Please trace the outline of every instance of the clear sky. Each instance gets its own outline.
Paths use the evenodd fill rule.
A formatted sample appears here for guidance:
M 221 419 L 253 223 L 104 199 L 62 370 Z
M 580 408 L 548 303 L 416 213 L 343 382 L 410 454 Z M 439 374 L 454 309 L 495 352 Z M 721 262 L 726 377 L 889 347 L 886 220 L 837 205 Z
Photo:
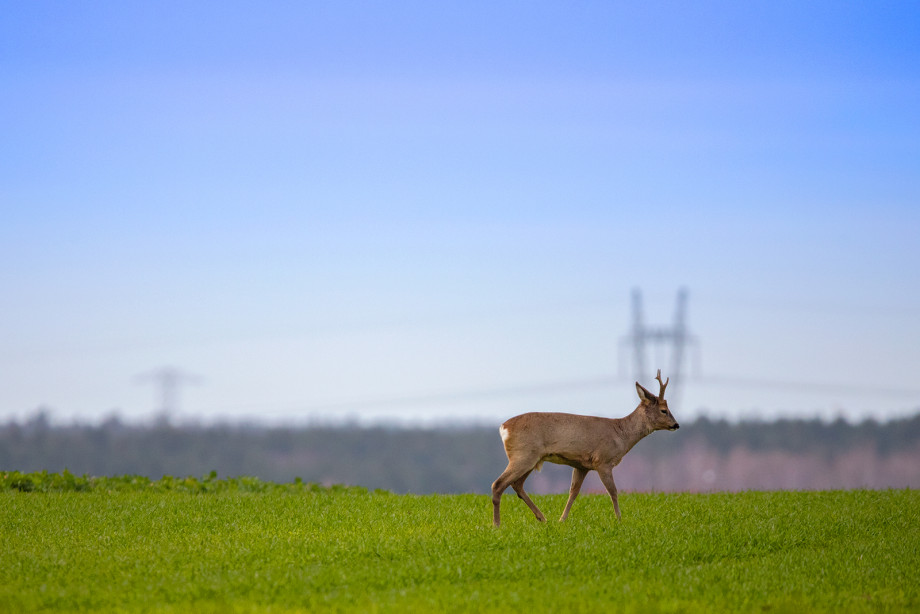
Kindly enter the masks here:
M 149 420 L 158 407 L 157 384 L 137 376 L 170 365 L 199 378 L 181 387 L 176 419 L 478 421 L 494 423 L 531 408 L 622 416 L 637 403 L 620 339 L 629 331 L 631 289 L 641 288 L 649 323 L 668 325 L 680 286 L 689 290 L 688 326 L 700 341 L 673 413 L 680 419 L 698 416 L 897 417 L 920 409 L 920 4 L 913 2 L 154 2 L 38 2 L 3 2 L 0 48 L 0 419 L 29 416 L 41 405 L 59 420 L 98 420 L 115 412 L 130 420 Z M 666 350 L 650 360 L 668 371 Z

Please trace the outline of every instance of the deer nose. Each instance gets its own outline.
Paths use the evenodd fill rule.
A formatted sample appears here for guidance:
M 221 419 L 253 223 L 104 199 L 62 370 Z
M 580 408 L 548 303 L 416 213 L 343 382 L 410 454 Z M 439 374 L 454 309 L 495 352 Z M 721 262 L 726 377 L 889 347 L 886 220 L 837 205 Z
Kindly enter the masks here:
M 672 430 L 676 430 L 680 428 L 680 424 L 675 422 L 674 427 L 673 425 Z

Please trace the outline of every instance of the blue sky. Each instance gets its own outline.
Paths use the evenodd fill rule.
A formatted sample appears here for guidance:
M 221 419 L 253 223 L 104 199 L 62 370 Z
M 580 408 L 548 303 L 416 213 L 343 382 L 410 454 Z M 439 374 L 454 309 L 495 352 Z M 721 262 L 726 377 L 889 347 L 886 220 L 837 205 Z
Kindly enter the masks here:
M 7 4 L 0 27 L 0 313 L 0 417 L 23 417 L 45 405 L 60 419 L 96 420 L 115 411 L 130 419 L 150 419 L 156 404 L 153 387 L 135 376 L 171 364 L 201 377 L 183 389 L 178 419 L 497 421 L 529 409 L 623 415 L 636 404 L 630 381 L 591 383 L 631 372 L 619 359 L 632 288 L 642 288 L 649 321 L 667 325 L 678 287 L 689 288 L 689 326 L 699 339 L 698 379 L 684 382 L 676 415 L 895 417 L 920 408 L 920 246 L 920 7 L 912 3 L 269 3 L 97 3 L 34 2 Z

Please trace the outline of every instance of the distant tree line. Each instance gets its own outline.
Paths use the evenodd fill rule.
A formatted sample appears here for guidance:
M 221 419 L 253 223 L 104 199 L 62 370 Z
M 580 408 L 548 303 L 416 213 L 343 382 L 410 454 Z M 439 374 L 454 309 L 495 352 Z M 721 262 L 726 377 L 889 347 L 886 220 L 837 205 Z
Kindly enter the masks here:
M 204 476 L 215 470 L 221 477 L 254 476 L 266 481 L 289 482 L 298 477 L 307 482 L 354 485 L 403 493 L 485 493 L 507 463 L 496 427 L 479 427 L 427 429 L 335 427 L 276 428 L 234 425 L 200 427 L 172 425 L 165 421 L 145 426 L 127 424 L 114 417 L 99 425 L 76 424 L 64 426 L 51 424 L 46 414 L 40 413 L 25 421 L 0 424 L 0 471 L 62 471 L 99 476 L 134 474 L 157 479 L 163 476 Z M 731 422 L 701 418 L 672 433 L 656 433 L 639 443 L 613 473 L 621 490 L 693 491 L 785 488 L 920 487 L 920 414 L 913 417 L 882 423 L 870 420 L 855 424 L 844 421 L 795 420 Z M 548 464 L 527 482 L 534 492 L 562 492 L 568 488 L 569 469 Z M 586 482 L 586 490 L 602 488 L 596 480 Z

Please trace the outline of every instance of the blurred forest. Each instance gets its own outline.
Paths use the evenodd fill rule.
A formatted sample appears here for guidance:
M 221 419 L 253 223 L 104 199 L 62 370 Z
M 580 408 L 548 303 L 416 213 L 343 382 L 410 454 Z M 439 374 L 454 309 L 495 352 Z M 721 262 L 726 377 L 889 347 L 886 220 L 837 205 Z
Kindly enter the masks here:
M 328 426 L 279 428 L 233 425 L 211 426 L 174 426 L 164 419 L 153 425 L 129 425 L 114 417 L 99 425 L 52 425 L 46 413 L 39 413 L 25 421 L 0 424 L 0 471 L 62 471 L 99 476 L 137 474 L 157 479 L 163 476 L 203 476 L 215 469 L 221 477 L 251 476 L 286 483 L 296 478 L 324 484 L 344 484 L 384 489 L 399 493 L 485 493 L 507 464 L 497 426 L 429 429 Z M 709 491 L 757 489 L 814 489 L 920 487 L 920 416 L 881 423 L 871 420 L 853 424 L 840 420 L 831 423 L 815 420 L 752 421 L 736 423 L 703 418 L 683 425 L 679 431 L 655 433 L 640 442 L 613 472 L 620 491 Z M 528 490 L 539 493 L 567 492 L 571 469 L 548 463 L 528 479 Z M 604 492 L 601 484 L 592 471 L 583 492 Z

